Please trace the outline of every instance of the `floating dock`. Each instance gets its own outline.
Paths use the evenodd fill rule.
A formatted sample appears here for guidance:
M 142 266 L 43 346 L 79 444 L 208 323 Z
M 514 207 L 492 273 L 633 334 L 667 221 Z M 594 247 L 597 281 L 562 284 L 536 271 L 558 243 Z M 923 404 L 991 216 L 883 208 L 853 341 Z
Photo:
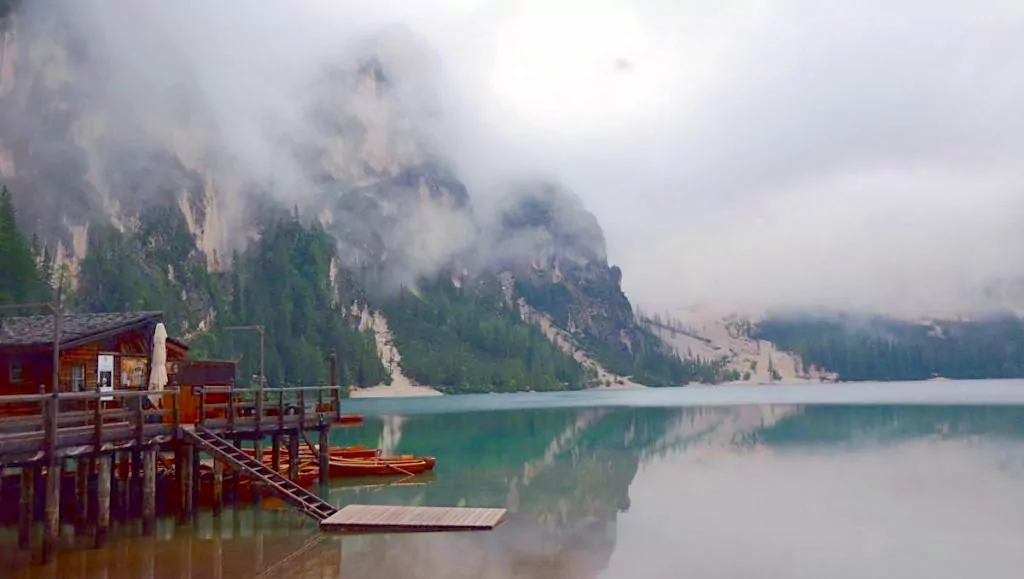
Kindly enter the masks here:
M 379 532 L 383 533 L 402 532 L 476 531 L 493 529 L 505 521 L 508 509 L 496 508 L 415 507 L 382 505 L 348 505 L 320 522 L 320 530 L 326 532 Z

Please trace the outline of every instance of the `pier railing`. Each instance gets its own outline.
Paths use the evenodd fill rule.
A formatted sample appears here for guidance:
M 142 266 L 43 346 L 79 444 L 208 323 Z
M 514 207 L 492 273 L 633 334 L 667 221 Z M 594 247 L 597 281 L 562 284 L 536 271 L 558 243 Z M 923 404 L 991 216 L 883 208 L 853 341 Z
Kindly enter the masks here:
M 173 437 L 178 419 L 178 390 L 157 391 L 121 390 L 98 392 L 72 392 L 8 395 L 0 397 L 0 462 L 15 462 L 35 460 L 44 452 L 51 451 L 57 456 L 72 456 L 109 450 L 116 448 L 148 445 Z M 152 399 L 159 400 L 157 404 L 150 403 Z M 49 430 L 50 421 L 54 422 L 53 428 Z
M 189 397 L 178 387 L 159 391 L 125 390 L 6 395 L 0 396 L 0 465 L 37 461 L 51 451 L 55 457 L 67 457 L 163 443 L 176 438 L 179 427 L 186 424 L 196 424 L 215 431 L 243 434 L 326 427 L 341 420 L 342 386 L 316 386 L 277 388 L 240 388 L 228 386 L 195 386 L 190 388 Z
M 212 429 L 270 431 L 326 425 L 341 420 L 341 408 L 342 386 L 313 386 L 278 388 L 251 388 L 243 389 L 224 386 L 198 387 L 199 404 L 197 424 Z

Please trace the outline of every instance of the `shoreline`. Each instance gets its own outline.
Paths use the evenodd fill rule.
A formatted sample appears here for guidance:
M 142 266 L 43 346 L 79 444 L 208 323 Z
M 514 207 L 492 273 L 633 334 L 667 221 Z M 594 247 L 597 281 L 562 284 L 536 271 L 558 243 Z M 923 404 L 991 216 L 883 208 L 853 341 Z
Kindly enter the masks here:
M 402 383 L 394 383 L 390 385 L 381 384 L 369 387 L 360 388 L 352 387 L 349 393 L 350 398 L 376 398 L 409 397 L 440 396 L 445 395 L 433 387 L 416 385 L 404 382 Z

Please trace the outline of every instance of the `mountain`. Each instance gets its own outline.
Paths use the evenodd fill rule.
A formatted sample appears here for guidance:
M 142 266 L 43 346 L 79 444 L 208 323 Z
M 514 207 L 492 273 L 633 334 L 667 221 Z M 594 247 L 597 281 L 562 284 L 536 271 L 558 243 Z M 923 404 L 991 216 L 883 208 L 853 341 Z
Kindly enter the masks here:
M 160 309 L 166 312 L 171 333 L 189 340 L 196 354 L 237 358 L 246 377 L 259 366 L 256 337 L 224 330 L 226 326 L 260 324 L 267 328 L 266 375 L 274 385 L 326 381 L 328 353 L 338 352 L 344 382 L 363 387 L 400 381 L 425 384 L 447 392 L 544 390 L 633 383 L 673 386 L 716 374 L 719 367 L 699 359 L 684 360 L 638 319 L 621 288 L 622 271 L 608 263 L 601 226 L 576 196 L 556 183 L 528 178 L 509 186 L 494 210 L 480 211 L 441 143 L 428 48 L 406 31 L 391 28 L 326 62 L 311 63 L 299 90 L 278 101 L 241 98 L 225 104 L 222 97 L 241 89 L 233 84 L 214 94 L 185 59 L 153 37 L 123 32 L 103 39 L 89 34 L 104 17 L 104 4 L 5 2 L 0 39 L 0 178 L 11 190 L 21 233 L 35 244 L 43 282 L 64 285 L 72 308 L 93 311 Z M 145 44 L 157 62 L 140 62 L 123 38 Z M 281 90 L 268 76 L 260 90 Z

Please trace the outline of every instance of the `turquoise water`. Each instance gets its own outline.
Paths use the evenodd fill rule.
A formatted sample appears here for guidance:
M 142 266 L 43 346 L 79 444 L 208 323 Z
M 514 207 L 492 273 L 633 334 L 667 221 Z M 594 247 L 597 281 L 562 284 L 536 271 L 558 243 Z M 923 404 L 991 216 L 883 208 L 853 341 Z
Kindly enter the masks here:
M 339 443 L 360 442 L 403 452 L 435 455 L 439 460 L 434 475 L 407 480 L 351 481 L 322 490 L 334 504 L 364 503 L 508 507 L 507 523 L 492 532 L 321 538 L 313 524 L 288 511 L 246 509 L 227 513 L 218 520 L 205 513 L 193 527 L 162 520 L 157 537 L 139 538 L 126 528 L 102 551 L 66 548 L 54 567 L 22 567 L 17 577 L 251 577 L 263 572 L 282 577 L 570 577 L 574 578 L 731 577 L 1021 577 L 1024 559 L 1024 381 L 983 381 L 768 387 L 662 389 L 349 401 L 345 411 L 367 414 L 365 427 L 337 432 Z

